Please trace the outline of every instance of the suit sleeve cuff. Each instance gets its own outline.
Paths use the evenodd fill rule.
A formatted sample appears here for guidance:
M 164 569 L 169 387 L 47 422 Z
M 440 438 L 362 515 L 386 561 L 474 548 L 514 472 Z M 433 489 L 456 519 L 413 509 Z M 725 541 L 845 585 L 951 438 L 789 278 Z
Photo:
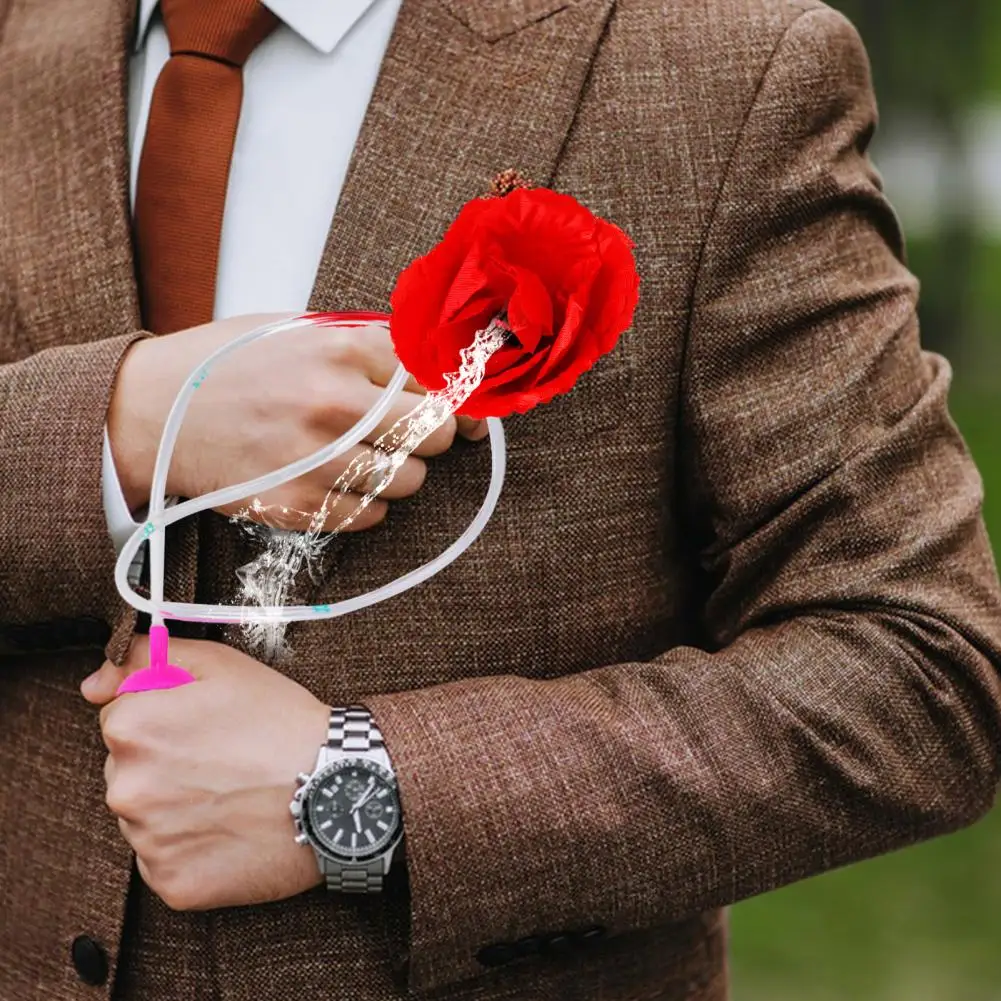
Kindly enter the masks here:
M 581 803 L 553 783 L 551 796 L 530 791 L 534 781 L 544 788 L 554 775 L 536 766 L 556 754 L 551 742 L 554 691 L 543 682 L 512 676 L 467 679 L 424 689 L 369 696 L 360 700 L 371 712 L 383 735 L 398 782 L 402 809 L 411 912 L 407 978 L 410 991 L 431 991 L 484 975 L 534 938 L 559 940 L 583 958 L 596 940 L 627 929 L 608 908 L 607 880 L 587 878 L 596 874 L 592 865 L 562 865 L 571 844 L 590 845 L 570 811 Z M 582 742 L 571 751 L 578 782 L 590 782 L 597 788 L 608 784 L 607 739 L 598 727 L 581 726 Z M 530 991 L 544 976 L 559 976 L 559 968 L 548 971 L 527 956 L 504 973 Z

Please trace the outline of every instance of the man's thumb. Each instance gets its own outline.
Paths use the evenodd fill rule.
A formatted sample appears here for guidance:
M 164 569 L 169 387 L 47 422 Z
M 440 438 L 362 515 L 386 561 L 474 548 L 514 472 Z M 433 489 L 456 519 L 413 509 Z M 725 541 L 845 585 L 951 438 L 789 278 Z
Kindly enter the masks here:
M 119 667 L 110 661 L 105 661 L 99 669 L 84 679 L 80 687 L 83 697 L 89 702 L 96 705 L 102 706 L 112 701 L 116 696 L 117 689 L 131 672 L 124 666 Z
M 136 634 L 132 639 L 130 646 L 121 666 L 109 660 L 105 661 L 99 669 L 84 679 L 80 687 L 82 695 L 88 702 L 102 706 L 110 702 L 115 698 L 119 687 L 129 675 L 147 666 L 149 662 L 149 638 L 143 634 Z

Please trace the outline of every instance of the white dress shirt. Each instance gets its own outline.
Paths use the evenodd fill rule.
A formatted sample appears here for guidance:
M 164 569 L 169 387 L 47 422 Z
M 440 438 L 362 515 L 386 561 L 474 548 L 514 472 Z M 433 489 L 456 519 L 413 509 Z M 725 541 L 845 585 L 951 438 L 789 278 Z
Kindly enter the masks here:
M 232 159 L 221 236 L 214 315 L 215 319 L 256 312 L 303 311 L 307 305 L 348 165 L 402 0 L 262 0 L 283 23 L 252 52 L 244 68 L 244 95 Z M 130 197 L 134 206 L 136 179 L 154 85 L 169 56 L 169 43 L 154 0 L 140 0 L 129 90 Z M 102 470 L 103 503 L 111 536 L 118 551 L 137 526 L 123 498 L 106 432 Z M 130 576 L 135 583 L 146 547 L 141 547 Z

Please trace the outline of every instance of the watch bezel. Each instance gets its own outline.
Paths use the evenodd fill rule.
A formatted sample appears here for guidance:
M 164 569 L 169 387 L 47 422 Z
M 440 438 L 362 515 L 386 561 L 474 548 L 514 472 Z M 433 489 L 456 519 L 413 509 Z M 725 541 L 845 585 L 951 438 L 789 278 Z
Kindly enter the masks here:
M 383 764 L 368 757 L 354 756 L 339 758 L 324 765 L 315 771 L 297 794 L 301 804 L 297 820 L 302 832 L 312 847 L 323 857 L 342 864 L 363 865 L 384 857 L 396 848 L 403 835 L 402 808 L 400 801 L 398 784 L 395 774 Z M 339 853 L 323 842 L 313 828 L 310 817 L 310 801 L 324 781 L 331 775 L 349 768 L 359 768 L 370 771 L 386 782 L 395 795 L 397 807 L 394 831 L 388 843 L 375 851 L 366 854 L 356 853 Z

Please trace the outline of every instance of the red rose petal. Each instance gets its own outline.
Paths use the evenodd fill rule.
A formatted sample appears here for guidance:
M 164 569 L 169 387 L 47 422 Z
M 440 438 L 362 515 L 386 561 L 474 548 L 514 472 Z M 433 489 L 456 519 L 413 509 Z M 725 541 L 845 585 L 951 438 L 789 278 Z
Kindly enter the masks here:
M 549 377 L 555 372 L 559 371 L 564 360 L 572 361 L 575 353 L 573 349 L 579 338 L 580 328 L 585 316 L 585 309 L 579 302 L 577 296 L 572 296 L 567 308 L 563 324 L 553 341 L 546 358 L 540 370 L 540 375 Z
M 489 287 L 489 279 L 482 253 L 482 246 L 478 240 L 469 250 L 462 261 L 458 270 L 453 277 L 441 307 L 440 322 L 444 323 L 453 320 L 460 309 L 476 296 L 481 294 Z
M 505 309 L 518 341 L 504 345 L 487 361 L 485 378 L 458 413 L 476 417 L 522 413 L 571 389 L 579 375 L 612 347 L 631 321 L 638 299 L 638 282 L 630 239 L 618 228 L 596 217 L 570 196 L 544 189 L 519 189 L 502 198 L 477 199 L 464 206 L 438 246 L 403 272 L 392 295 L 391 334 L 399 358 L 427 389 L 444 385 L 443 373 L 458 369 L 459 353 L 498 312 Z
M 497 313 L 497 307 L 493 304 L 487 304 L 481 311 L 450 323 L 440 325 L 434 329 L 434 349 L 439 359 L 439 367 L 442 372 L 457 372 L 460 366 L 460 352 L 472 344 L 478 331 L 486 328 Z
M 600 355 L 608 352 L 615 344 L 622 331 L 630 324 L 638 301 L 638 276 L 636 272 L 629 239 L 619 228 L 603 222 L 599 244 L 602 259 L 602 268 L 596 280 L 592 293 L 593 299 L 601 307 L 589 308 L 586 326 L 595 337 Z
M 549 293 L 537 275 L 524 268 L 507 265 L 506 270 L 514 280 L 515 286 L 508 300 L 507 315 L 509 325 L 524 350 L 534 352 L 543 336 L 551 335 L 553 320 L 553 306 Z

